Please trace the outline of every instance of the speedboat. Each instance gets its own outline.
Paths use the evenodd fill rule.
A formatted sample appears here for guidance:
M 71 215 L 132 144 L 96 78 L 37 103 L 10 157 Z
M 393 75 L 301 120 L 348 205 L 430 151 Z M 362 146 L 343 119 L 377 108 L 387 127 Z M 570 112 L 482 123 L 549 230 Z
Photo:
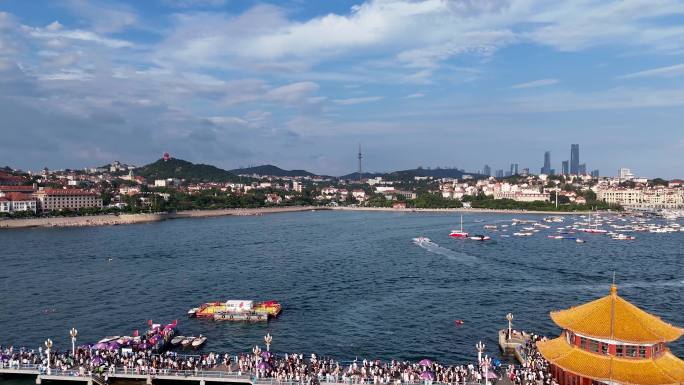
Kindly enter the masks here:
M 421 237 L 414 238 L 412 239 L 415 244 L 419 244 L 431 242 L 431 239 L 427 237 L 419 236 Z
M 191 345 L 193 341 L 194 341 L 195 337 L 185 337 L 181 342 L 180 344 L 184 347 L 192 346 Z
M 172 346 L 177 346 L 181 344 L 183 340 L 184 340 L 188 337 L 184 336 L 177 336 L 173 338 L 172 338 L 170 342 Z
M 613 241 L 614 240 L 633 240 L 637 239 L 633 236 L 629 236 L 624 234 L 619 234 L 612 236 Z
M 194 338 L 194 339 L 191 343 L 192 348 L 194 349 L 198 348 L 204 344 L 206 341 L 208 339 L 200 334 L 199 337 Z
M 477 234 L 479 235 L 468 236 L 468 239 L 473 240 L 480 241 L 484 241 L 492 239 L 488 236 L 484 235 Z
M 512 234 L 515 236 L 524 237 L 529 236 L 531 236 L 535 233 L 528 232 L 516 232 Z

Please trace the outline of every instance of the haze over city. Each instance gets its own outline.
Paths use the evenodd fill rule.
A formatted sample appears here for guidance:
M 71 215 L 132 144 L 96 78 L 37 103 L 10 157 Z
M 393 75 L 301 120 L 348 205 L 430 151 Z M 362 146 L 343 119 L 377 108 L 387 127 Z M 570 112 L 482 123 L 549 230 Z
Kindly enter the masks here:
M 570 143 L 581 143 L 581 161 L 604 175 L 615 175 L 619 167 L 630 167 L 641 176 L 677 178 L 684 166 L 684 109 L 684 4 L 680 1 L 594 1 L 554 3 L 539 1 L 231 1 L 215 0 L 145 1 L 8 1 L 0 2 L 0 153 L 1 165 L 27 169 L 88 167 L 117 160 L 140 165 L 150 163 L 167 150 L 178 158 L 230 168 L 268 163 L 337 176 L 355 171 L 358 142 L 363 145 L 365 171 L 384 171 L 421 166 L 459 167 L 473 172 L 488 164 L 494 169 L 507 169 L 511 162 L 539 173 L 545 151 L 551 151 L 553 169 L 570 158 Z

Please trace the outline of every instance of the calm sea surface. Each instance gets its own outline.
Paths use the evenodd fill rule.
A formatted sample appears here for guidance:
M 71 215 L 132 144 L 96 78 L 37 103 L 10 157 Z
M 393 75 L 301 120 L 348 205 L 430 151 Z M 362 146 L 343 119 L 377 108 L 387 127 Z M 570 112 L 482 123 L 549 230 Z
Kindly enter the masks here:
M 147 319 L 166 323 L 178 319 L 182 334 L 209 336 L 205 351 L 247 352 L 269 332 L 273 337 L 272 349 L 278 352 L 314 352 L 347 361 L 356 357 L 417 360 L 426 357 L 448 363 L 475 360 L 475 342 L 484 340 L 489 354 L 497 355 L 496 332 L 506 326 L 505 313 L 514 313 L 514 327 L 554 337 L 560 332 L 547 313 L 608 295 L 613 269 L 616 273 L 621 296 L 677 325 L 684 326 L 684 234 L 638 234 L 635 242 L 614 241 L 605 236 L 584 234 L 585 244 L 545 238 L 552 230 L 545 230 L 529 238 L 503 238 L 491 231 L 494 240 L 484 243 L 451 239 L 447 235 L 460 222 L 456 214 L 356 212 L 304 212 L 260 216 L 178 220 L 130 226 L 0 231 L 0 345 L 37 347 L 49 336 L 62 350 L 70 347 L 68 332 L 72 326 L 79 329 L 79 343 L 93 342 L 107 335 L 131 334 L 134 329 L 145 330 Z M 264 324 L 224 323 L 184 318 L 188 309 L 203 302 L 225 299 L 279 300 L 285 308 L 279 319 Z M 512 215 L 470 214 L 464 216 L 465 229 L 483 233 L 482 225 L 509 222 Z M 425 249 L 411 243 L 411 237 L 428 236 L 441 247 Z M 684 357 L 684 339 L 670 345 L 678 356 Z M 458 318 L 465 322 L 461 327 L 454 324 Z M 516 216 L 540 220 L 541 216 Z

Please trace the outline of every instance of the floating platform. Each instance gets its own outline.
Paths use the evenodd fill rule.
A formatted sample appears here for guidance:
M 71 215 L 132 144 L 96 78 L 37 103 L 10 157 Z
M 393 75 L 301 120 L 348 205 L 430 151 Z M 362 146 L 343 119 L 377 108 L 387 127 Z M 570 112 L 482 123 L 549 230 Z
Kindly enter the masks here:
M 501 329 L 498 334 L 498 338 L 499 346 L 504 355 L 511 355 L 515 357 L 517 361 L 521 364 L 525 363 L 527 360 L 526 354 L 524 348 L 531 339 L 531 335 L 524 332 L 512 331 L 510 338 L 508 335 L 508 329 Z

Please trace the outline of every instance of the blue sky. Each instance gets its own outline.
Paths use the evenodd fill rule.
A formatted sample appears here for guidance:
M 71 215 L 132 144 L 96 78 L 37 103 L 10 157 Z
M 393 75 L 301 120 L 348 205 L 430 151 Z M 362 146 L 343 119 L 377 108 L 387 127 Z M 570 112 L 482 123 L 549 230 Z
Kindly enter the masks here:
M 546 149 L 552 152 L 552 166 L 559 170 L 561 161 L 569 158 L 570 143 L 581 143 L 581 161 L 605 175 L 614 175 L 619 167 L 630 167 L 641 176 L 684 177 L 684 2 L 671 0 L 579 0 L 560 3 L 534 0 L 314 1 L 179 0 L 135 1 L 76 0 L 50 1 L 1 0 L 0 11 L 0 164 L 27 169 L 93 166 L 117 160 L 140 165 L 156 160 L 165 150 L 179 158 L 230 168 L 268 163 L 338 176 L 355 170 L 358 142 L 364 147 L 366 169 L 373 172 L 435 165 L 480 170 L 486 162 L 495 170 L 515 162 L 538 173 Z

